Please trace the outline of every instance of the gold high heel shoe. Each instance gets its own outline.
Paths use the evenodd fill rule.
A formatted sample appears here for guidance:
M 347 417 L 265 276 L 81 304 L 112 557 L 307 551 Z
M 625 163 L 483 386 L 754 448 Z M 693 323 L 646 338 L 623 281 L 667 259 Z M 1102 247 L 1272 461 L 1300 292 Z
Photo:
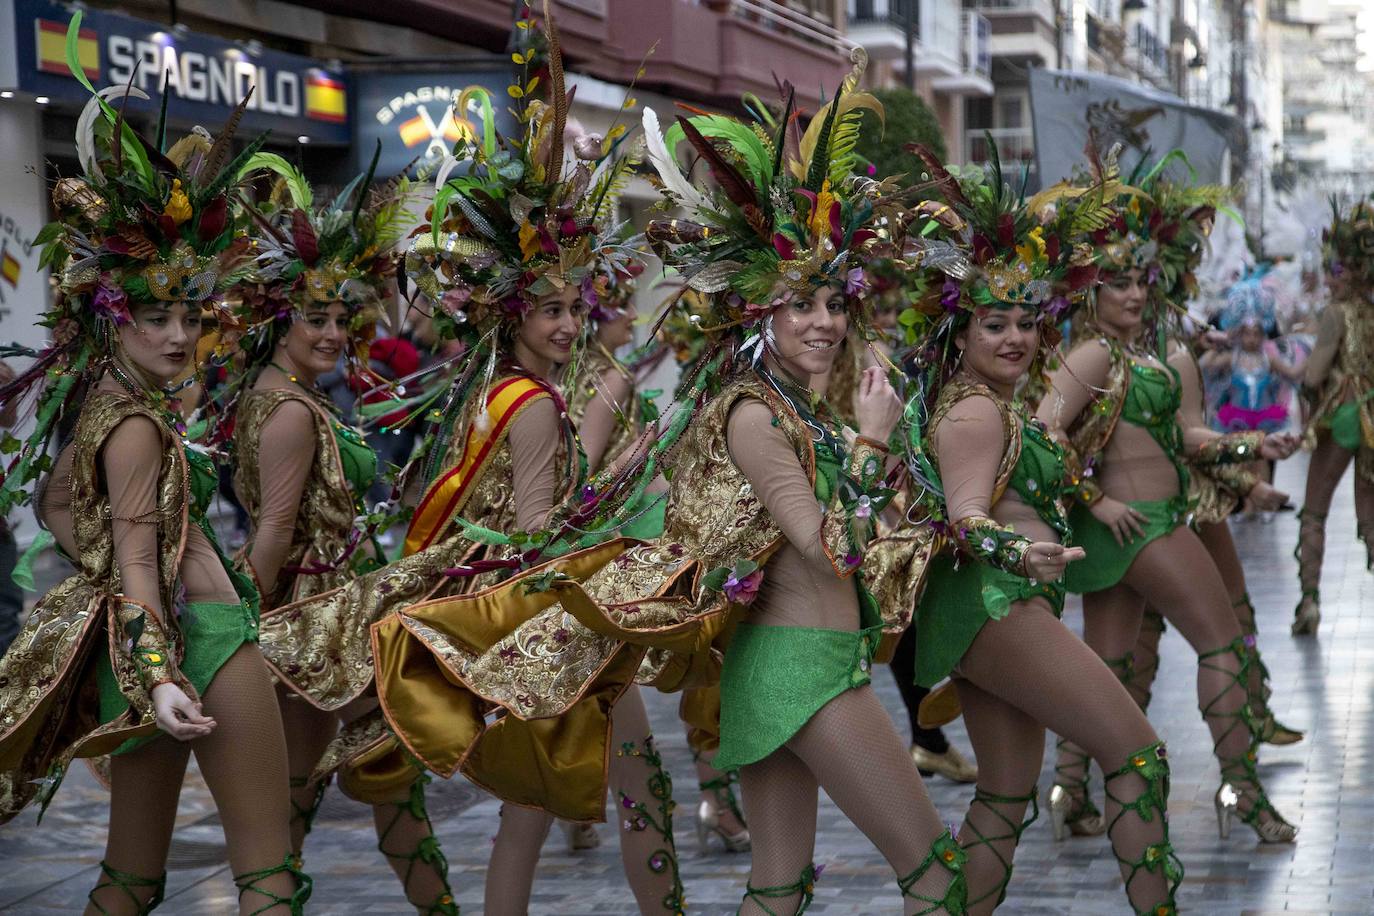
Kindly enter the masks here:
M 732 786 L 732 774 L 724 774 L 718 778 L 699 782 L 703 794 L 697 810 L 696 833 L 700 851 L 704 855 L 710 852 L 709 838 L 713 834 L 720 839 L 727 854 L 751 851 L 751 839 L 743 813 L 735 797 Z M 721 809 L 727 807 L 741 826 L 739 831 L 733 834 L 726 832 L 721 825 Z
M 1059 842 L 1067 839 L 1069 835 L 1082 836 L 1097 836 L 1106 832 L 1105 820 L 1086 795 L 1080 803 L 1076 803 L 1072 794 L 1064 787 L 1056 783 L 1052 787 L 1049 799 L 1049 806 L 1054 839 Z
M 1305 736 L 1304 732 L 1289 727 L 1278 721 L 1271 711 L 1266 714 L 1259 727 L 1258 737 L 1261 742 L 1276 746 L 1291 745 L 1302 741 Z
M 1223 782 L 1214 795 L 1214 806 L 1218 821 L 1219 837 L 1224 840 L 1230 837 L 1232 820 L 1237 816 L 1254 830 L 1261 842 L 1268 844 L 1294 843 L 1298 831 L 1297 827 L 1285 821 L 1271 805 L 1264 793 L 1260 792 L 1246 813 L 1239 812 L 1240 792 L 1230 782 Z M 1259 816 L 1262 811 L 1268 811 L 1272 817 L 1266 821 L 1261 821 Z
M 563 822 L 563 828 L 568 844 L 569 851 L 574 852 L 597 848 L 601 842 L 600 836 L 593 824 L 584 823 Z

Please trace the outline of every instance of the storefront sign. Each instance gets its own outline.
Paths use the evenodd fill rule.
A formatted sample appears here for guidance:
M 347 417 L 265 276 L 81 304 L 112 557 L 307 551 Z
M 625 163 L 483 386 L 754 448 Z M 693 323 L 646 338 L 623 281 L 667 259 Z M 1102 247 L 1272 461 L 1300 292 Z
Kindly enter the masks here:
M 505 91 L 511 75 L 507 69 L 483 69 L 399 74 L 355 73 L 352 78 L 357 107 L 355 154 L 357 168 L 365 169 L 379 139 L 383 145 L 378 174 L 395 174 L 417 160 L 419 165 L 437 162 L 463 137 L 464 123 L 478 125 L 478 105 L 471 102 L 465 115 L 455 116 L 454 105 L 466 87 L 478 85 L 488 92 L 497 117 L 498 130 L 509 135 L 515 128 L 514 119 L 508 110 L 509 98 Z
M 155 111 L 164 82 L 168 93 L 168 119 L 187 124 L 203 124 L 213 131 L 252 88 L 253 92 L 241 124 L 246 131 L 270 130 L 283 137 L 307 136 L 316 143 L 348 143 L 349 138 L 346 76 L 310 58 L 244 46 L 222 39 L 189 32 L 180 33 L 154 23 L 102 11 L 85 11 L 78 41 L 78 58 L 87 77 L 97 86 L 133 84 L 153 98 L 138 105 Z M 66 55 L 66 36 L 71 13 L 65 6 L 45 0 L 13 0 L 17 88 L 37 95 L 84 104 L 89 94 L 69 72 Z

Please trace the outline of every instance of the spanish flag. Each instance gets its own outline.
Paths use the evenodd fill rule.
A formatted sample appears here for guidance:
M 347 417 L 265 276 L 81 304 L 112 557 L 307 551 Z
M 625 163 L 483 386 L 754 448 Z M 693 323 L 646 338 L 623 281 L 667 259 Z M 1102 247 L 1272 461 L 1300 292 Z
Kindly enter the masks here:
M 35 19 L 37 64 L 39 71 L 64 76 L 72 76 L 66 61 L 66 38 L 68 29 L 65 23 L 42 19 Z M 98 80 L 100 73 L 100 58 L 98 34 L 93 28 L 80 28 L 78 35 L 78 57 L 81 67 L 88 79 Z
M 464 137 L 453 117 L 451 109 L 446 109 L 444 117 L 439 126 L 439 135 L 435 136 L 423 115 L 418 115 L 400 124 L 398 130 L 403 143 L 408 147 L 413 147 L 441 137 L 450 143 L 454 143 Z
M 21 265 L 19 261 L 8 253 L 8 251 L 4 251 L 2 259 L 0 259 L 0 276 L 12 287 L 17 287 L 20 278 L 21 270 Z
M 313 73 L 307 78 L 306 91 L 306 118 L 344 124 L 347 119 L 346 91 L 343 83 L 319 73 Z

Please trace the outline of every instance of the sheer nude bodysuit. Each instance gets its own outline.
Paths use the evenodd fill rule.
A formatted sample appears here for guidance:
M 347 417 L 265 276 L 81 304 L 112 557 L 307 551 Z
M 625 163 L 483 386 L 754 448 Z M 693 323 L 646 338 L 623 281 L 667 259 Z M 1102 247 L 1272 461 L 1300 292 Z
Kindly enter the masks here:
M 823 789 L 875 845 L 900 877 L 912 873 L 922 862 L 944 830 L 912 760 L 870 684 L 842 692 L 819 711 L 785 745 L 761 761 L 741 768 L 741 786 L 749 811 L 753 853 L 750 887 L 758 888 L 792 885 L 813 860 L 819 787 Z M 731 457 L 787 540 L 767 562 L 762 586 L 749 614 L 750 623 L 773 626 L 825 627 L 857 632 L 861 620 L 854 582 L 838 578 L 821 545 L 822 515 L 813 488 L 793 448 L 766 405 L 751 398 L 734 407 L 727 425 L 727 442 Z M 951 881 L 951 872 L 933 867 L 912 887 L 913 893 L 939 899 Z M 795 913 L 801 891 L 766 901 L 774 913 Z M 746 899 L 741 914 L 767 913 L 758 901 Z M 926 904 L 906 898 L 904 912 L 911 914 Z
M 1242 634 L 1220 573 L 1196 534 L 1184 524 L 1148 544 L 1135 557 L 1121 582 L 1107 590 L 1083 595 L 1085 641 L 1108 664 L 1127 670 L 1147 602 L 1173 623 L 1198 654 L 1197 696 L 1223 775 L 1241 794 L 1240 813 L 1251 812 L 1261 788 L 1257 779 L 1238 771 L 1254 740 L 1242 714 L 1248 700 Z M 1145 429 L 1118 421 L 1097 467 L 1097 481 L 1105 495 L 1122 502 L 1166 499 L 1178 494 L 1180 483 L 1174 464 Z M 1065 430 L 1090 405 L 1109 377 L 1110 352 L 1105 342 L 1094 338 L 1072 349 L 1063 366 L 1051 374 L 1051 387 L 1037 413 L 1051 431 L 1066 439 Z M 1070 742 L 1063 745 L 1056 772 L 1070 780 L 1085 777 L 1086 759 Z M 1180 417 L 1185 448 L 1192 450 L 1219 433 L 1185 424 L 1187 418 Z M 1167 372 L 1155 358 L 1136 355 L 1133 359 Z M 1256 812 L 1262 825 L 1276 818 L 1269 809 Z M 1092 555 L 1080 562 L 1093 563 Z
M 554 507 L 558 492 L 558 464 L 562 440 L 559 411 L 552 398 L 541 398 L 524 409 L 511 426 L 508 439 L 512 462 L 516 529 L 533 532 L 541 528 Z M 500 828 L 496 837 L 486 879 L 486 912 L 495 916 L 526 913 L 542 845 L 553 820 L 551 814 L 506 804 L 502 809 Z M 628 820 L 617 816 L 622 859 L 628 881 L 642 912 L 662 912 L 662 901 L 672 892 L 672 874 L 654 873 L 646 864 L 664 842 L 654 831 L 627 829 Z M 651 733 L 645 707 L 636 687 L 630 687 L 617 703 L 612 719 L 612 749 L 628 743 L 641 748 Z M 609 774 L 612 796 L 619 798 L 620 792 L 637 799 L 653 797 L 648 782 L 655 773 L 641 758 L 611 754 Z
M 969 914 L 993 912 L 1011 876 L 1012 858 L 1029 801 L 1035 796 L 1048 727 L 1081 743 L 1107 774 L 1121 770 L 1132 756 L 1159 741 L 1152 727 L 1102 660 L 1055 616 L 1046 598 L 1015 602 L 1007 617 L 986 623 L 952 674 L 979 766 L 977 788 L 958 839 L 968 849 Z M 998 408 L 987 396 L 971 396 L 954 405 L 936 429 L 936 446 L 949 519 L 988 516 L 1034 542 L 1058 542 L 1059 535 L 1010 487 L 991 505 L 996 478 L 1005 449 L 1004 422 Z M 1121 800 L 1136 799 L 1147 787 L 1137 773 L 1124 773 L 1110 783 L 1107 810 L 1110 834 L 1134 912 L 1150 909 L 1169 898 L 1168 882 L 1160 872 L 1140 871 L 1133 876 L 1127 863 L 1140 862 L 1147 848 L 1167 839 L 1163 818 L 1144 821 L 1137 810 L 1123 810 Z
M 290 595 L 290 589 L 282 587 L 283 565 L 292 547 L 300 504 L 316 457 L 315 417 L 310 407 L 298 400 L 284 400 L 261 427 L 259 448 L 260 510 L 255 520 L 249 560 L 265 595 Z M 293 852 L 299 857 L 324 786 L 308 779 L 342 721 L 346 723 L 375 706 L 375 698 L 369 696 L 336 713 L 318 709 L 280 685 L 277 689 L 287 742 L 292 801 L 291 838 Z M 412 857 L 432 833 L 430 821 L 410 804 L 410 791 L 372 806 L 379 847 L 402 883 L 407 899 L 424 913 L 448 892 L 441 857 Z M 280 388 L 295 390 L 269 366 L 254 388 L 261 390 Z
M 210 735 L 182 742 L 164 734 L 147 745 L 110 758 L 111 800 L 105 862 L 110 869 L 147 880 L 164 874 L 187 760 L 193 752 L 221 817 L 233 874 L 244 875 L 280 866 L 290 852 L 286 746 L 268 669 L 256 645 L 244 645 L 221 667 L 203 698 L 203 713 L 218 723 Z M 164 615 L 158 588 L 156 528 L 133 519 L 147 519 L 154 513 L 162 453 L 161 438 L 151 420 L 133 416 L 119 424 L 108 437 L 101 452 L 101 474 L 111 505 L 114 551 L 125 595 Z M 179 577 L 188 603 L 213 602 L 236 604 L 239 600 L 214 548 L 195 525 L 188 525 Z M 38 513 L 68 556 L 77 556 L 70 509 L 73 448 L 63 449 L 40 499 Z M 118 888 L 101 879 L 85 912 L 135 913 L 153 897 L 153 887 Z M 282 871 L 255 885 L 284 900 L 296 891 L 295 878 Z M 240 912 L 246 914 L 264 906 L 264 897 L 248 889 L 240 898 Z M 108 377 L 99 383 L 97 391 L 122 392 Z M 262 909 L 263 913 L 284 914 L 290 910 L 285 904 Z

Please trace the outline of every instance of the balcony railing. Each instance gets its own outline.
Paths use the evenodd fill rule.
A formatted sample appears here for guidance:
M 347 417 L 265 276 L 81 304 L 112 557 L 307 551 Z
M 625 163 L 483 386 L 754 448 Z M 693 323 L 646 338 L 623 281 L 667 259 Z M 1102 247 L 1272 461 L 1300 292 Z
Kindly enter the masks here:
M 919 39 L 921 35 L 921 13 L 919 0 L 850 0 L 848 8 L 848 22 L 852 25 L 892 25 L 905 30 L 908 14 L 911 18 L 914 37 Z
M 1053 24 L 1056 19 L 1055 3 L 1051 0 L 973 0 L 971 5 L 978 10 L 999 12 L 1003 11 L 1020 12 L 1028 12 L 1038 14 L 1047 22 Z
M 728 12 L 734 17 L 757 23 L 773 31 L 789 35 L 811 43 L 822 45 L 841 54 L 847 55 L 854 46 L 853 42 L 831 24 L 805 12 L 800 12 L 777 0 L 728 0 Z
M 996 144 L 999 159 L 1008 175 L 1013 174 L 1012 169 L 1018 170 L 1024 166 L 1028 166 L 1031 174 L 1035 174 L 1035 152 L 1033 128 L 1019 128 L 970 129 L 965 132 L 965 161 L 972 164 L 980 164 L 990 161 L 990 151 L 987 141 L 988 134 Z

